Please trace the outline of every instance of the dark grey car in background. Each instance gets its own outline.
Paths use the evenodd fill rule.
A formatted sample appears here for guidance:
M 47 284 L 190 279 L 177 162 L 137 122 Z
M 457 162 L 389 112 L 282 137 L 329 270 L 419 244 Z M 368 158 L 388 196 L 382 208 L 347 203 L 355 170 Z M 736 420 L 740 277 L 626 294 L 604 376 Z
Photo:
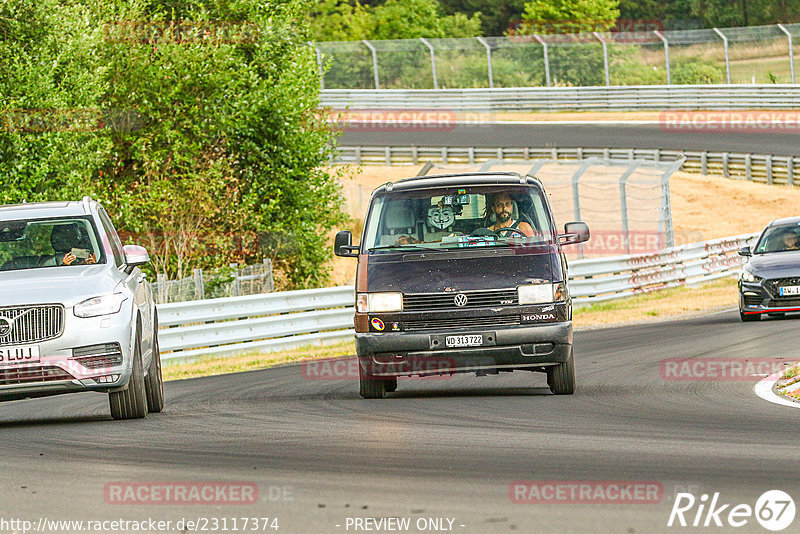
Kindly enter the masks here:
M 0 400 L 11 400 L 85 391 L 108 393 L 112 418 L 118 419 L 142 418 L 149 412 L 161 412 L 164 402 L 157 334 L 157 315 L 150 288 L 139 266 L 149 261 L 146 249 L 133 245 L 123 245 L 107 213 L 98 202 L 86 196 L 82 201 L 37 203 L 0 206 Z
M 760 320 L 764 314 L 774 317 L 783 317 L 786 313 L 800 312 L 800 216 L 772 221 L 763 231 L 753 248 L 747 247 L 740 249 L 739 254 L 749 258 L 741 273 L 738 284 L 739 288 L 739 308 L 741 320 L 747 322 Z

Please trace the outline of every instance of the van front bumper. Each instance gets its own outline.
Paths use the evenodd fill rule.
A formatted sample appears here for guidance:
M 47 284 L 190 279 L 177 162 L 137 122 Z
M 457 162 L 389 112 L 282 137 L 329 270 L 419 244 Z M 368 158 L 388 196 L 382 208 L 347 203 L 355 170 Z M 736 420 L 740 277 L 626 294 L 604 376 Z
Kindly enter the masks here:
M 541 368 L 566 362 L 572 350 L 572 320 L 545 324 L 463 330 L 455 329 L 415 332 L 356 333 L 356 346 L 360 364 L 367 376 L 420 376 L 468 372 Z M 446 343 L 447 336 L 482 334 L 484 345 L 471 347 L 447 348 Z

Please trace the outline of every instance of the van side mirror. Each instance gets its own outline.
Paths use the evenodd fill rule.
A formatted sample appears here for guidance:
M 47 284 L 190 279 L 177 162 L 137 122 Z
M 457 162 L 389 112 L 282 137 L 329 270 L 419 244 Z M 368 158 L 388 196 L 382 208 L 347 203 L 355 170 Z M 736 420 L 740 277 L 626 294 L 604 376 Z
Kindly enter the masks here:
M 352 235 L 350 231 L 340 231 L 335 235 L 334 254 L 341 257 L 357 257 L 359 248 L 360 247 L 352 245 Z
M 748 246 L 744 246 L 746 247 L 743 247 L 738 250 L 738 255 L 748 257 L 752 256 L 751 248 Z
M 560 244 L 564 245 L 569 244 L 575 244 L 585 242 L 590 239 L 590 232 L 587 224 L 583 222 L 570 222 L 565 224 L 565 233 L 559 234 L 558 238 Z

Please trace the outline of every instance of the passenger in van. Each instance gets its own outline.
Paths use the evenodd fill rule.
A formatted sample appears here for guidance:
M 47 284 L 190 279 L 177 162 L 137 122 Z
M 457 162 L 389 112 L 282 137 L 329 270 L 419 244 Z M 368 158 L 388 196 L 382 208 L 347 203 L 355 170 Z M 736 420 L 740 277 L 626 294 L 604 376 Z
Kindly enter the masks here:
M 515 210 L 515 202 L 508 193 L 503 192 L 496 195 L 492 200 L 491 210 L 494 217 L 494 223 L 487 228 L 495 233 L 502 228 L 514 228 L 519 230 L 525 234 L 526 237 L 533 237 L 536 233 L 530 223 L 521 219 L 522 215 L 518 214 L 518 219 L 512 219 L 512 215 Z M 510 235 L 514 235 L 514 232 L 504 232 L 504 234 Z

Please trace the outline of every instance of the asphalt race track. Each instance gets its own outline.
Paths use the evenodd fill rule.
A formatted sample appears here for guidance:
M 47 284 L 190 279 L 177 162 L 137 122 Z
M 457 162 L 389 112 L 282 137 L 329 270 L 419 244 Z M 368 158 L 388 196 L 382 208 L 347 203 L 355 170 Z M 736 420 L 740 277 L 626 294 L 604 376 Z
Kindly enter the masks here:
M 451 128 L 419 128 L 411 132 L 374 129 L 346 131 L 339 139 L 339 144 L 347 146 L 434 146 L 465 147 L 473 146 L 492 147 L 566 147 L 635 148 L 685 150 L 703 150 L 723 152 L 759 153 L 779 155 L 800 155 L 799 133 L 785 133 L 764 131 L 754 132 L 737 131 L 719 132 L 663 131 L 659 124 L 629 125 L 620 123 L 599 125 L 590 123 L 574 124 L 515 124 L 455 125 Z
M 138 421 L 112 422 L 104 396 L 92 393 L 0 404 L 0 470 L 3 482 L 0 517 L 30 520 L 169 520 L 209 518 L 277 517 L 282 533 L 365 532 L 347 526 L 347 518 L 409 517 L 413 532 L 446 532 L 442 529 L 416 530 L 418 518 L 452 518 L 452 531 L 468 533 L 517 532 L 767 532 L 751 517 L 745 527 L 666 528 L 675 492 L 720 493 L 720 502 L 753 505 L 764 490 L 781 489 L 799 500 L 800 446 L 797 437 L 798 409 L 768 403 L 752 393 L 755 380 L 673 380 L 663 374 L 663 361 L 673 358 L 800 358 L 796 335 L 800 318 L 743 324 L 734 310 L 686 320 L 576 332 L 575 349 L 579 388 L 574 396 L 555 397 L 546 389 L 543 375 L 523 372 L 478 378 L 466 375 L 445 379 L 401 379 L 398 391 L 385 400 L 360 400 L 356 380 L 308 380 L 298 364 L 268 370 L 168 383 L 166 411 Z M 257 483 L 260 502 L 246 505 L 128 505 L 107 503 L 103 491 L 109 482 L 229 481 Z M 536 504 L 512 502 L 508 487 L 518 481 L 653 481 L 664 489 L 660 504 Z M 798 517 L 788 532 L 797 531 Z

